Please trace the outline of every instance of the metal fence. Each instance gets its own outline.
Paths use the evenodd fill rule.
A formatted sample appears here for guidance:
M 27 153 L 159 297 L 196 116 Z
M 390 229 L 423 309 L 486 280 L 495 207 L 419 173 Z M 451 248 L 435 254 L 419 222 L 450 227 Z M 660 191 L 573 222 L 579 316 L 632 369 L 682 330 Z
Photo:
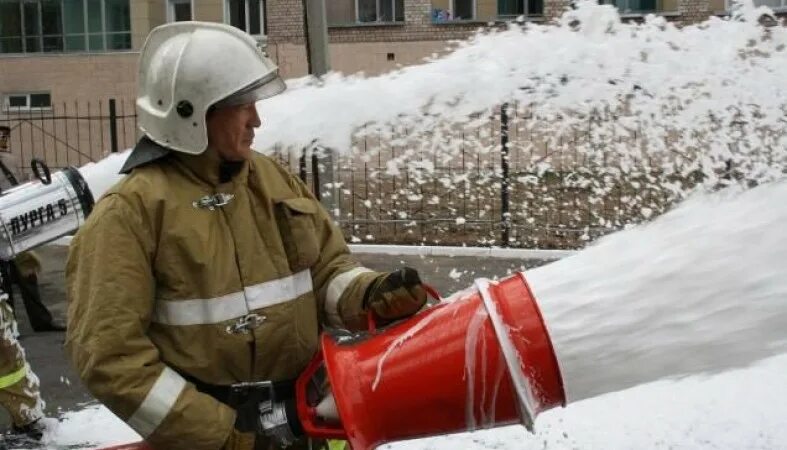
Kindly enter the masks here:
M 29 174 L 30 162 L 33 158 L 43 159 L 52 169 L 59 169 L 70 165 L 79 166 L 102 159 L 112 151 L 131 147 L 137 139 L 136 118 L 133 100 L 121 99 L 110 99 L 106 101 L 57 103 L 48 108 L 27 109 L 13 108 L 6 109 L 0 112 L 0 125 L 8 126 L 11 130 L 9 144 L 11 151 L 19 156 L 24 170 Z
M 576 248 L 605 233 L 650 216 L 645 210 L 658 213 L 673 200 L 662 191 L 650 189 L 636 178 L 651 176 L 647 172 L 611 181 L 601 195 L 590 186 L 575 182 L 577 173 L 584 173 L 583 180 L 594 177 L 592 168 L 575 149 L 593 139 L 593 121 L 614 119 L 590 117 L 584 130 L 574 130 L 555 140 L 540 135 L 538 121 L 529 116 L 525 107 L 505 105 L 488 116 L 474 118 L 471 122 L 426 132 L 394 127 L 382 135 L 360 130 L 353 139 L 353 146 L 334 157 L 334 183 L 328 187 L 322 184 L 320 160 L 273 149 L 273 154 L 305 180 L 320 197 L 334 197 L 337 218 L 349 242 L 443 245 L 490 245 L 515 247 Z M 138 137 L 133 101 L 124 99 L 102 102 L 58 105 L 47 111 L 9 111 L 0 116 L 0 124 L 11 126 L 11 150 L 19 154 L 27 168 L 32 157 L 44 159 L 52 169 L 98 161 L 112 151 L 132 147 Z M 609 138 L 640 146 L 637 133 Z M 391 162 L 398 162 L 401 170 L 391 170 Z
M 637 147 L 647 145 L 639 132 L 633 131 L 624 134 L 600 136 L 599 130 L 617 118 L 610 112 L 601 112 L 556 135 L 543 129 L 543 120 L 532 116 L 524 105 L 504 105 L 483 116 L 475 117 L 462 124 L 448 124 L 429 130 L 414 130 L 395 126 L 388 130 L 357 130 L 351 149 L 340 152 L 335 159 L 336 186 L 318 185 L 320 195 L 336 197 L 337 219 L 350 242 L 428 245 L 454 245 L 538 248 L 578 248 L 604 234 L 647 219 L 667 209 L 678 198 L 659 188 L 662 183 L 696 184 L 698 180 L 679 174 L 654 173 L 651 164 L 643 163 L 641 169 L 625 173 L 619 169 L 619 145 Z M 318 163 L 300 161 L 301 173 L 313 187 L 313 174 L 320 176 Z M 277 148 L 280 161 L 296 170 L 299 164 L 298 157 Z M 595 160 L 580 150 L 584 145 L 598 148 Z M 392 161 L 399 161 L 397 170 L 391 170 Z

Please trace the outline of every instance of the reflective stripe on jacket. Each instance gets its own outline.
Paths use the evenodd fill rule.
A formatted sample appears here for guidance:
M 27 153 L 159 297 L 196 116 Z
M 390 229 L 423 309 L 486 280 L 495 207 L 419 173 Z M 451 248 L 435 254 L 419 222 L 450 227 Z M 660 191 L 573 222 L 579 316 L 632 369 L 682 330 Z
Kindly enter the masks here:
M 136 169 L 99 201 L 90 217 L 72 241 L 66 272 L 70 305 L 66 348 L 84 383 L 94 395 L 158 449 L 220 449 L 233 427 L 235 411 L 197 390 L 180 375 L 184 374 L 210 384 L 225 385 L 243 381 L 295 379 L 317 349 L 320 324 L 357 329 L 363 327 L 362 297 L 367 287 L 380 274 L 358 266 L 351 258 L 341 232 L 304 185 L 269 158 L 257 154 L 228 182 L 219 182 L 219 157 L 210 150 L 199 156 L 173 154 Z

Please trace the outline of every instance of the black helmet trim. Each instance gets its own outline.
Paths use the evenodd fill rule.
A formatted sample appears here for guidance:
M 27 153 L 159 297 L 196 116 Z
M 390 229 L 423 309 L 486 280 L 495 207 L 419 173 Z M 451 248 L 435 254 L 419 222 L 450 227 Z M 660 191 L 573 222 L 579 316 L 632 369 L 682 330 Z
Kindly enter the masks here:
M 277 70 L 266 75 L 214 104 L 215 108 L 220 108 L 251 103 L 276 95 L 282 92 L 286 89 L 286 85 L 279 76 Z
M 129 174 L 134 168 L 142 166 L 163 158 L 173 151 L 156 143 L 146 136 L 143 136 L 134 148 L 124 163 L 119 172 L 121 174 Z

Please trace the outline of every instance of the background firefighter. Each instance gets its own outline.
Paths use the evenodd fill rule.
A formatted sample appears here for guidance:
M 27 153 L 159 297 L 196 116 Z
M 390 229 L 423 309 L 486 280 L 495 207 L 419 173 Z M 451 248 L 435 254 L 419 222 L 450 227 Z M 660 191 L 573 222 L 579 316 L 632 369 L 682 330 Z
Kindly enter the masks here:
M 9 284 L 8 273 L 19 275 L 20 271 L 36 274 L 37 260 L 30 252 L 21 258 L 21 269 L 11 262 L 0 261 L 4 265 L 0 281 L 0 346 L 0 404 L 8 413 L 12 421 L 12 430 L 0 438 L 0 442 L 10 446 L 32 440 L 37 441 L 42 437 L 44 429 L 43 412 L 45 405 L 40 394 L 38 379 L 31 369 L 25 358 L 25 353 L 18 340 L 18 328 L 8 293 L 4 292 Z M 18 164 L 13 163 L 17 158 L 10 153 L 9 145 L 10 127 L 0 125 L 0 167 L 4 175 L 0 178 L 0 188 L 4 190 L 18 182 Z M 16 174 L 10 172 L 16 170 Z
M 340 230 L 303 183 L 271 159 L 251 151 L 254 129 L 262 125 L 254 102 L 280 93 L 286 88 L 274 64 L 261 53 L 252 37 L 232 27 L 215 23 L 178 22 L 153 29 L 141 51 L 137 108 L 142 138 L 122 168 L 130 174 L 103 197 L 72 242 L 66 270 L 69 304 L 68 353 L 88 389 L 157 449 L 276 449 L 295 437 L 269 433 L 260 420 L 260 404 L 271 398 L 271 391 L 248 387 L 249 382 L 271 381 L 276 400 L 292 397 L 292 383 L 316 352 L 322 327 L 364 329 L 368 310 L 383 322 L 411 316 L 423 306 L 427 298 L 417 273 L 410 268 L 384 274 L 359 266 L 351 257 Z M 296 439 L 295 448 L 308 448 L 305 438 Z
M 41 438 L 44 430 L 44 424 L 42 420 L 44 416 L 43 409 L 45 405 L 40 395 L 38 379 L 31 369 L 25 358 L 25 353 L 17 339 L 18 334 L 15 320 L 10 307 L 7 302 L 8 296 L 4 293 L 0 293 L 0 404 L 9 414 L 13 423 L 11 433 L 0 438 L 0 443 L 11 445 L 29 440 L 37 440 Z
M 19 253 L 13 261 L 0 261 L 0 272 L 3 278 L 3 289 L 9 295 L 8 304 L 15 311 L 12 287 L 16 286 L 21 296 L 32 329 L 37 332 L 50 331 L 65 331 L 65 326 L 53 318 L 51 313 L 41 300 L 38 279 L 38 274 L 41 269 L 39 257 L 32 251 Z M 4 192 L 13 187 L 27 180 L 27 178 L 22 176 L 19 159 L 11 150 L 9 141 L 10 135 L 10 128 L 6 126 L 0 126 L 0 192 Z

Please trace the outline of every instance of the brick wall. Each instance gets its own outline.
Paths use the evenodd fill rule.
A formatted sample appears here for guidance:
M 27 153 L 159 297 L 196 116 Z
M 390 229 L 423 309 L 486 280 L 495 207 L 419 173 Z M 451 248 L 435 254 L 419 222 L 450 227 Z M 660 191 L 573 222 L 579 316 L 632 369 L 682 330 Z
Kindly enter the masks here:
M 571 1 L 567 0 L 545 0 L 544 9 L 544 15 L 547 20 L 552 20 L 557 18 L 561 16 L 565 11 L 571 7 Z
M 330 43 L 353 42 L 392 42 L 466 39 L 479 28 L 484 26 L 485 22 L 465 23 L 431 24 L 431 0 L 404 0 L 405 20 L 404 24 L 387 24 L 383 25 L 367 24 L 356 26 L 328 27 Z M 268 18 L 268 38 L 271 45 L 285 42 L 302 44 L 304 40 L 302 0 L 268 0 L 267 6 Z
M 677 0 L 678 4 L 678 12 L 680 12 L 680 22 L 685 23 L 693 23 L 705 20 L 716 12 L 711 6 L 711 0 Z
M 267 54 L 275 61 L 279 68 L 280 73 L 283 78 L 291 78 L 305 76 L 308 72 L 308 65 L 305 46 L 304 44 L 283 42 L 279 44 L 269 44 L 266 49 Z
M 404 0 L 405 18 L 404 23 L 370 24 L 328 27 L 330 43 L 391 42 L 424 41 L 436 40 L 441 41 L 464 39 L 470 36 L 479 29 L 488 26 L 488 22 L 481 20 L 476 22 L 432 23 L 431 15 L 433 4 L 439 7 L 445 7 L 443 0 Z M 303 15 L 302 0 L 268 0 L 269 43 L 276 44 L 285 42 L 303 44 L 304 40 Z M 670 20 L 681 23 L 694 23 L 705 20 L 711 15 L 720 12 L 719 5 L 723 5 L 724 0 L 663 0 L 664 7 Z M 570 8 L 571 0 L 544 0 L 544 21 L 550 21 L 560 16 L 565 10 Z M 479 16 L 483 11 L 492 10 L 485 3 L 483 8 L 479 5 Z
M 104 157 L 111 147 L 108 122 L 97 117 L 108 115 L 108 99 L 116 99 L 116 113 L 121 116 L 134 113 L 134 99 L 136 95 L 136 86 L 138 53 L 134 52 L 82 55 L 47 55 L 16 57 L 3 57 L 0 61 L 0 94 L 45 91 L 51 93 L 52 109 L 37 111 L 0 111 L 0 122 L 11 127 L 11 147 L 13 152 L 19 156 L 23 166 L 28 166 L 32 157 L 43 158 L 52 169 L 69 165 L 81 166 L 91 160 L 95 161 Z M 137 137 L 134 119 L 119 119 L 117 128 L 120 148 L 132 146 Z M 93 116 L 93 120 L 86 120 L 86 116 Z
M 132 39 L 132 48 L 136 50 L 140 49 L 151 29 L 166 22 L 166 14 L 165 3 L 160 0 L 139 0 L 131 2 L 130 6 Z
M 401 67 L 422 63 L 425 58 L 445 53 L 450 49 L 450 45 L 444 41 L 428 41 L 384 42 L 347 42 L 331 43 L 329 49 L 331 66 L 332 70 L 348 74 L 362 72 L 368 75 L 376 75 L 394 70 Z M 301 77 L 308 73 L 305 46 L 301 44 L 282 43 L 278 44 L 269 44 L 266 50 L 269 56 L 276 62 L 279 67 L 281 75 L 285 78 Z
M 280 43 L 303 44 L 305 40 L 303 8 L 302 0 L 268 0 L 266 6 L 268 30 L 268 42 L 275 44 Z
M 18 92 L 45 91 L 51 92 L 53 103 L 103 99 L 115 97 L 136 96 L 137 61 L 139 56 L 137 52 L 115 53 L 80 55 L 48 55 L 17 57 L 3 57 L 0 63 L 4 69 L 0 71 L 0 86 L 3 94 Z

